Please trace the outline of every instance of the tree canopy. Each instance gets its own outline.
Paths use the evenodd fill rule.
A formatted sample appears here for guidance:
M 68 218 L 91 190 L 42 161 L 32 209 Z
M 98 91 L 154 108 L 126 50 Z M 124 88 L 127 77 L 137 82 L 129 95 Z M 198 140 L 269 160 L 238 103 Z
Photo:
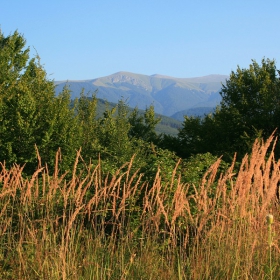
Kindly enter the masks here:
M 203 152 L 210 152 L 214 154 L 231 156 L 237 151 L 241 156 L 249 151 L 253 141 L 258 137 L 262 137 L 266 138 L 273 133 L 273 131 L 279 127 L 280 113 L 280 89 L 279 70 L 276 69 L 275 60 L 263 59 L 260 66 L 254 59 L 248 69 L 237 68 L 236 72 L 232 71 L 229 78 L 223 86 L 220 93 L 222 98 L 221 105 L 217 107 L 214 113 L 209 115 L 202 119 L 185 117 L 183 128 L 179 132 L 180 147 L 182 152 L 181 156 L 189 156 L 194 153 Z
M 203 167 L 208 167 L 210 162 L 224 154 L 224 159 L 230 160 L 236 151 L 240 158 L 251 149 L 252 142 L 258 137 L 266 138 L 279 126 L 280 112 L 280 102 L 279 72 L 276 68 L 275 60 L 263 59 L 260 65 L 254 59 L 248 69 L 242 69 L 238 67 L 236 72 L 233 71 L 221 90 L 222 102 L 216 109 L 214 113 L 208 115 L 203 118 L 186 116 L 182 127 L 179 131 L 178 136 L 158 135 L 154 130 L 159 121 L 156 116 L 152 105 L 141 115 L 136 107 L 132 113 L 121 99 L 114 109 L 108 107 L 102 116 L 97 115 L 97 100 L 94 92 L 86 96 L 82 90 L 80 97 L 72 101 L 70 89 L 65 87 L 59 95 L 55 96 L 55 86 L 53 81 L 49 80 L 38 56 L 31 58 L 24 37 L 16 31 L 12 34 L 6 37 L 0 32 L 0 161 L 10 166 L 16 163 L 25 165 L 25 172 L 30 175 L 40 165 L 48 165 L 49 169 L 54 167 L 56 151 L 61 150 L 61 170 L 66 171 L 73 166 L 78 149 L 84 161 L 90 162 L 102 160 L 103 170 L 112 172 L 133 158 L 135 165 L 135 170 L 141 170 L 145 179 L 152 180 L 159 167 L 163 170 L 166 178 L 170 178 L 172 171 L 178 160 L 178 156 L 184 159 L 203 162 Z M 276 148 L 276 155 L 280 155 Z M 39 159 L 36 150 L 40 155 Z
M 0 162 L 5 162 L 8 167 L 16 163 L 25 165 L 25 171 L 30 174 L 36 169 L 38 164 L 43 165 L 47 164 L 49 169 L 53 167 L 56 152 L 60 149 L 62 157 L 61 167 L 64 171 L 73 166 L 77 151 L 81 149 L 81 154 L 84 160 L 89 161 L 98 160 L 101 156 L 104 165 L 108 165 L 108 170 L 118 168 L 137 154 L 138 168 L 147 168 L 147 161 L 145 157 L 153 155 L 151 143 L 155 143 L 159 137 L 155 131 L 155 127 L 159 120 L 155 118 L 153 105 L 145 110 L 144 116 L 139 115 L 137 108 L 129 115 L 127 105 L 121 100 L 114 109 L 107 108 L 102 117 L 98 117 L 96 112 L 97 100 L 94 93 L 86 96 L 82 90 L 80 97 L 75 100 L 71 100 L 71 93 L 67 85 L 57 97 L 55 93 L 55 86 L 53 81 L 49 80 L 38 56 L 31 58 L 29 54 L 29 48 L 25 46 L 26 42 L 23 36 L 16 31 L 6 37 L 0 32 Z M 40 159 L 35 151 L 39 151 Z M 158 155 L 163 153 L 158 151 Z

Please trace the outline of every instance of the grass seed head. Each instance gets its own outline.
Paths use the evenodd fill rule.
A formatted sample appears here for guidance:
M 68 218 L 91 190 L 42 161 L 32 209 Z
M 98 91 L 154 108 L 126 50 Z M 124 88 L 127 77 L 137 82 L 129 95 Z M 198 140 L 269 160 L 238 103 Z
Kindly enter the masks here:
M 266 217 L 267 224 L 269 225 L 273 224 L 273 215 L 272 214 L 268 214 Z

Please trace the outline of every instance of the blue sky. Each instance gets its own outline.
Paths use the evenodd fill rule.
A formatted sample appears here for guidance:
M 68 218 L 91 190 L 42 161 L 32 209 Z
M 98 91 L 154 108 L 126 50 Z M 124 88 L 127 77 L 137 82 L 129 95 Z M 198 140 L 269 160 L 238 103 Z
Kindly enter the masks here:
M 231 71 L 236 71 L 237 65 L 246 69 L 254 58 L 258 63 L 263 58 L 275 59 L 277 66 L 280 61 L 280 0 L 143 0 L 51 0 L 47 1 L 23 0 L 3 0 L 0 9 L 0 28 L 6 36 L 17 30 L 24 35 L 32 57 L 37 51 L 50 79 L 59 80 L 74 80 L 91 79 L 109 75 L 121 71 L 127 71 L 146 75 L 159 74 L 182 78 L 203 76 L 211 74 L 222 74 L 229 75 Z

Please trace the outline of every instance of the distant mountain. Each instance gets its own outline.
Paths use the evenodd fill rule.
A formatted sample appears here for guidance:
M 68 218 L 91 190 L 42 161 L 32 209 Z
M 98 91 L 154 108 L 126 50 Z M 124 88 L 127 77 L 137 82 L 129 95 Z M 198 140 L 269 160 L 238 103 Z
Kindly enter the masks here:
M 137 107 L 140 109 L 145 109 L 153 104 L 156 113 L 167 116 L 176 116 L 176 113 L 183 112 L 192 108 L 207 107 L 212 108 L 219 104 L 221 100 L 219 93 L 222 84 L 229 77 L 225 75 L 210 75 L 202 77 L 190 78 L 177 78 L 160 75 L 154 75 L 150 76 L 125 72 L 119 72 L 112 75 L 91 80 L 73 81 L 55 81 L 57 94 L 62 91 L 63 87 L 67 84 L 72 92 L 72 98 L 79 97 L 82 89 L 84 89 L 85 93 L 90 92 L 92 93 L 97 90 L 96 97 L 107 101 L 116 103 L 120 100 L 124 100 L 131 108 Z

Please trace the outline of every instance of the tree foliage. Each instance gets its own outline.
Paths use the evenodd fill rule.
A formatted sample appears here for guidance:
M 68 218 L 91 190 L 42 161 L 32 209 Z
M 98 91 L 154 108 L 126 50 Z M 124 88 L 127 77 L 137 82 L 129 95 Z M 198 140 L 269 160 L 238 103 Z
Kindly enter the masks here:
M 94 92 L 90 97 L 82 91 L 80 97 L 75 100 L 71 100 L 71 93 L 67 85 L 57 97 L 55 93 L 55 86 L 53 81 L 48 79 L 45 71 L 40 62 L 39 56 L 30 59 L 29 48 L 24 47 L 26 43 L 23 36 L 17 32 L 5 37 L 1 32 L 0 37 L 0 143 L 0 161 L 9 166 L 15 163 L 25 164 L 25 172 L 30 175 L 38 165 L 48 165 L 49 170 L 54 167 L 55 155 L 57 151 L 61 150 L 61 162 L 60 167 L 62 171 L 69 170 L 73 164 L 77 151 L 81 149 L 81 155 L 85 161 L 96 161 L 101 158 L 106 171 L 114 171 L 134 157 L 138 169 L 149 170 L 147 157 L 151 157 L 151 163 L 155 161 L 151 143 L 156 143 L 159 138 L 155 131 L 155 127 L 159 120 L 155 116 L 153 105 L 145 110 L 144 115 L 140 115 L 136 108 L 133 113 L 129 114 L 128 107 L 124 101 L 120 101 L 114 109 L 107 108 L 101 117 L 97 117 L 97 100 Z M 157 152 L 158 156 L 164 154 L 164 150 Z M 40 156 L 39 161 L 35 151 L 39 151 Z
M 0 37 L 0 71 L 1 75 L 0 82 L 0 160 L 6 162 L 9 166 L 14 163 L 25 164 L 25 172 L 32 172 L 38 165 L 35 145 L 39 151 L 42 165 L 47 163 L 51 169 L 56 151 L 60 148 L 65 155 L 65 165 L 72 165 L 66 159 L 73 159 L 75 152 L 79 145 L 74 136 L 77 127 L 74 111 L 70 109 L 70 96 L 66 89 L 57 97 L 55 95 L 55 86 L 53 81 L 49 80 L 38 56 L 30 59 L 29 52 L 29 48 L 25 48 L 25 39 L 17 31 L 6 37 L 1 32 Z
M 156 133 L 155 131 L 156 125 L 160 122 L 160 118 L 156 118 L 155 115 L 154 108 L 155 107 L 151 106 L 148 108 L 146 108 L 144 115 L 139 115 L 139 111 L 136 107 L 128 118 L 129 122 L 131 126 L 129 133 L 130 137 L 135 137 L 139 139 L 141 139 L 148 142 L 158 142 L 159 138 Z
M 280 89 L 279 70 L 276 69 L 275 60 L 263 59 L 260 65 L 253 60 L 248 69 L 242 69 L 238 67 L 236 72 L 232 72 L 229 78 L 222 87 L 221 92 L 222 101 L 220 106 L 216 108 L 215 112 L 202 119 L 198 118 L 190 118 L 186 117 L 182 128 L 179 134 L 180 146 L 183 152 L 182 156 L 189 156 L 193 153 L 210 152 L 217 155 L 223 154 L 230 157 L 236 152 L 241 156 L 249 151 L 254 140 L 259 137 L 267 138 L 279 126 L 280 112 Z
M 121 100 L 115 108 L 107 108 L 102 116 L 97 114 L 97 100 L 94 93 L 86 96 L 82 90 L 80 97 L 73 101 L 69 88 L 65 87 L 59 95 L 55 96 L 55 86 L 53 81 L 48 79 L 39 57 L 29 58 L 29 48 L 25 46 L 25 39 L 17 31 L 6 37 L 0 32 L 0 162 L 5 162 L 8 167 L 16 163 L 25 165 L 25 172 L 30 175 L 38 165 L 48 165 L 49 169 L 54 167 L 55 153 L 61 150 L 61 171 L 71 170 L 77 151 L 81 149 L 81 155 L 84 161 L 89 162 L 102 160 L 103 170 L 113 172 L 134 158 L 134 165 L 131 170 L 139 170 L 144 174 L 143 178 L 152 181 L 159 168 L 163 171 L 163 179 L 167 181 L 172 177 L 172 172 L 180 157 L 188 160 L 193 166 L 200 162 L 199 169 L 189 167 L 185 160 L 177 168 L 177 172 L 185 172 L 186 181 L 198 180 L 200 170 L 205 170 L 213 160 L 222 155 L 229 160 L 237 151 L 240 156 L 249 151 L 252 143 L 256 137 L 267 137 L 279 126 L 280 112 L 279 72 L 273 60 L 263 59 L 260 65 L 253 61 L 247 70 L 238 67 L 236 72 L 232 72 L 229 78 L 221 88 L 222 103 L 214 112 L 202 118 L 196 117 L 186 117 L 177 137 L 168 135 L 157 135 L 155 129 L 160 120 L 155 114 L 153 105 L 147 109 L 141 115 L 136 107 L 131 113 L 126 103 Z M 36 152 L 36 147 L 40 155 L 39 161 Z

